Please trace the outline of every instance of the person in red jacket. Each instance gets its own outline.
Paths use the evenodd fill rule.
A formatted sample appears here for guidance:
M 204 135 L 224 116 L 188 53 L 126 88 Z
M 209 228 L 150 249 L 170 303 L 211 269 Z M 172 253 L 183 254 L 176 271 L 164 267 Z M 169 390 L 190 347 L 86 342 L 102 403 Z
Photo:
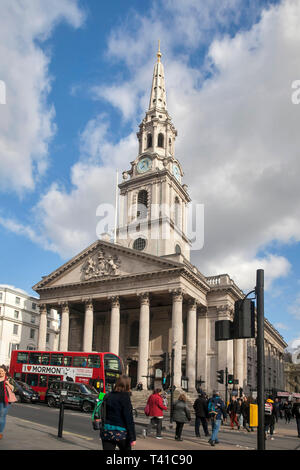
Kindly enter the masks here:
M 156 427 L 156 439 L 162 439 L 161 433 L 162 429 L 163 410 L 167 410 L 167 407 L 163 405 L 162 390 L 160 389 L 155 389 L 153 393 L 149 397 L 147 403 L 149 406 L 149 417 L 151 418 L 150 423 L 147 430 L 147 434 L 149 435 L 152 427 Z

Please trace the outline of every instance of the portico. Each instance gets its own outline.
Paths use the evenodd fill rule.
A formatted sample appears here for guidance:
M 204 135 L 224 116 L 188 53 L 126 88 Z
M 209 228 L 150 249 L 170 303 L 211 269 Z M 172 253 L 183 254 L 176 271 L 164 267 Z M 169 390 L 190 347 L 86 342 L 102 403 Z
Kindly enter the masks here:
M 58 310 L 61 316 L 61 325 L 60 350 L 107 351 L 113 352 L 121 356 L 125 362 L 128 357 L 138 362 L 137 380 L 147 387 L 147 375 L 154 375 L 156 368 L 160 368 L 161 353 L 175 351 L 174 372 L 174 385 L 181 387 L 182 364 L 185 364 L 185 374 L 189 379 L 190 388 L 194 388 L 196 377 L 197 325 L 197 307 L 207 307 L 206 296 L 209 286 L 199 272 L 193 272 L 190 266 L 181 262 L 183 258 L 178 254 L 177 261 L 166 258 L 160 258 L 100 240 L 57 270 L 34 287 L 41 297 L 40 310 L 45 314 L 51 308 Z M 133 333 L 134 323 L 138 325 L 138 342 L 134 341 Z M 40 346 L 45 342 L 45 330 L 40 328 Z M 115 259 L 115 271 L 109 270 L 111 259 Z M 102 272 L 97 271 L 100 261 L 102 265 Z M 94 265 L 94 275 L 89 267 Z

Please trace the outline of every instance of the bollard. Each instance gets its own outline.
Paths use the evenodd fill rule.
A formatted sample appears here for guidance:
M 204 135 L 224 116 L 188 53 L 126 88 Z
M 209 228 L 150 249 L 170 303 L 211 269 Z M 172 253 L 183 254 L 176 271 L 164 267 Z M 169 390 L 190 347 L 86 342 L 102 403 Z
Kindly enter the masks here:
M 67 391 L 65 390 L 61 390 L 60 401 L 60 411 L 59 415 L 58 432 L 58 438 L 62 438 L 63 430 L 64 412 L 64 399 L 67 394 Z

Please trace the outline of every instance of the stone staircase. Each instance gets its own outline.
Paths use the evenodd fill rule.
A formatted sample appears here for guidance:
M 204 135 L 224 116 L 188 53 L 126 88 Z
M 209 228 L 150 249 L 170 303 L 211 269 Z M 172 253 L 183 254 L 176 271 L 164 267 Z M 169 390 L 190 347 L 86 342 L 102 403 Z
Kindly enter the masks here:
M 153 392 L 150 390 L 134 391 L 136 390 L 132 391 L 131 400 L 133 407 L 137 410 L 139 417 L 145 417 L 144 413 L 144 409 L 146 405 L 148 398 Z M 174 394 L 174 403 L 176 402 L 179 396 L 182 392 L 186 394 L 188 407 L 193 417 L 194 413 L 193 407 L 194 401 L 198 398 L 198 394 L 196 391 L 192 392 L 185 392 L 180 389 L 175 389 Z M 169 408 L 171 403 L 171 396 L 168 392 L 167 396 L 168 400 L 168 410 L 164 412 L 164 416 L 169 416 L 170 410 Z

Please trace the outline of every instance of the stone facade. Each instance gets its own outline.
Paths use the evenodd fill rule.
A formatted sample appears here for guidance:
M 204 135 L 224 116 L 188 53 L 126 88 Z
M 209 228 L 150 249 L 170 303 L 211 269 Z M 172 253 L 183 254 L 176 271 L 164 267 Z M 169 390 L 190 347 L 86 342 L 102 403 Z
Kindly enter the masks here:
M 105 240 L 98 240 L 37 284 L 32 288 L 40 295 L 41 311 L 45 312 L 47 308 L 56 308 L 61 314 L 60 350 L 109 351 L 120 355 L 134 384 L 141 381 L 146 388 L 149 376 L 160 378 L 162 373 L 162 353 L 174 351 L 174 384 L 180 388 L 182 384 L 182 377 L 187 377 L 189 391 L 193 391 L 202 382 L 202 387 L 209 393 L 217 387 L 222 393 L 225 387 L 217 383 L 217 370 L 228 368 L 228 372 L 234 375 L 243 389 L 247 390 L 249 378 L 255 365 L 254 355 L 249 372 L 247 340 L 215 342 L 215 321 L 233 318 L 234 303 L 245 296 L 228 274 L 206 277 L 189 261 L 191 243 L 187 235 L 187 206 L 190 201 L 186 185 L 182 184 L 183 170 L 175 154 L 175 140 L 177 133 L 167 112 L 164 73 L 160 51 L 154 69 L 149 108 L 137 134 L 139 145 L 138 157 L 131 163 L 131 169 L 123 172 L 123 181 L 119 186 L 122 203 L 120 208 L 121 219 L 117 232 L 116 244 Z M 268 326 L 268 335 L 266 340 L 270 342 L 272 352 L 280 359 L 285 343 L 275 330 Z M 40 330 L 40 344 L 44 343 L 45 329 Z M 283 373 L 278 366 L 278 373 Z

